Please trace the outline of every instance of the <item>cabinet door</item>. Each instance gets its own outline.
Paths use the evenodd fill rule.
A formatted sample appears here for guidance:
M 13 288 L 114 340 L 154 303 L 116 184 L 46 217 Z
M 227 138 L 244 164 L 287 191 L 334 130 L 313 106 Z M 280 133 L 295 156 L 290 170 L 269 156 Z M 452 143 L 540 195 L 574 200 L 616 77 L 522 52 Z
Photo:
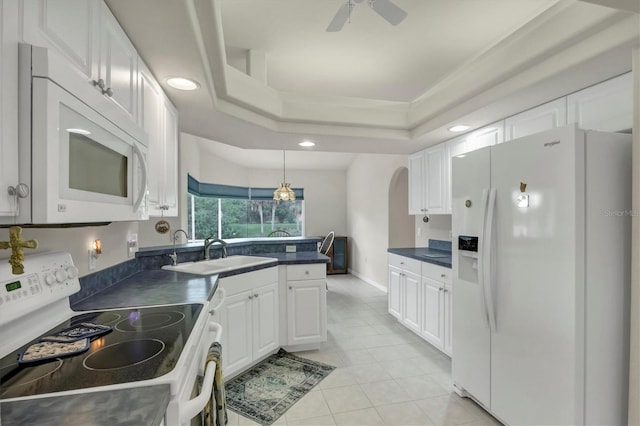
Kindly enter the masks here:
M 54 49 L 64 56 L 79 72 L 87 80 L 97 80 L 99 59 L 99 16 L 100 0 L 57 0 L 53 1 L 39 0 L 23 0 L 23 38 L 26 43 Z
M 443 295 L 444 285 L 440 282 L 424 277 L 422 279 L 423 303 L 421 330 L 420 334 L 428 341 L 435 346 L 439 348 L 443 347 L 444 328 L 443 327 Z
M 278 294 L 278 288 L 276 283 L 253 290 L 253 359 L 257 359 L 274 351 L 279 345 L 278 331 L 279 325 Z
M 19 148 L 18 137 L 18 95 L 17 91 L 18 71 L 18 25 L 17 21 L 18 11 L 18 2 L 12 1 L 2 1 L 0 5 L 0 148 L 0 215 L 7 219 L 0 219 L 0 223 L 11 223 L 16 212 L 15 200 L 7 194 L 7 187 L 19 184 L 18 152 Z
M 446 200 L 447 202 L 446 192 L 448 187 L 447 170 L 447 165 L 446 144 L 442 143 L 425 151 L 425 169 L 426 177 L 424 181 L 426 184 L 426 213 L 446 213 Z
M 104 3 L 101 8 L 101 52 L 99 76 L 103 79 L 107 89 L 110 89 L 109 98 L 124 111 L 132 120 L 136 122 L 136 100 L 137 78 L 138 71 L 137 66 L 137 52 L 118 23 Z
M 306 280 L 304 281 L 288 281 L 287 286 L 288 336 L 288 344 L 293 345 L 322 342 L 327 340 L 326 319 L 326 280 Z
M 399 320 L 402 320 L 402 272 L 399 268 L 389 265 L 388 294 L 388 312 Z
M 443 292 L 443 298 L 444 310 L 443 308 L 444 324 L 443 349 L 445 353 L 451 356 L 452 354 L 452 323 L 453 319 L 452 312 L 452 292 L 451 287 L 445 285 Z
M 164 164 L 161 202 L 164 208 L 164 216 L 171 216 L 173 217 L 178 215 L 178 115 L 177 111 L 166 96 L 163 96 L 163 118 L 162 135 L 164 144 L 163 148 Z
M 145 131 L 148 137 L 147 141 L 148 145 L 148 178 L 147 182 L 148 190 L 148 199 L 150 210 L 150 215 L 161 215 L 160 204 L 160 196 L 162 184 L 163 169 L 163 146 L 162 123 L 163 94 L 160 87 L 151 73 L 144 64 L 141 64 L 139 75 L 139 106 L 138 123 Z
M 578 127 L 585 129 L 614 132 L 631 129 L 633 125 L 633 87 L 632 72 L 623 75 L 569 95 L 567 99 L 568 105 L 568 123 L 578 123 Z
M 420 276 L 404 270 L 403 284 L 404 288 L 404 306 L 402 318 L 402 323 L 410 329 L 418 333 L 420 332 L 421 299 L 420 284 L 421 280 Z
M 409 214 L 415 214 L 413 215 L 423 214 L 425 206 L 424 165 L 424 151 L 423 151 L 410 155 L 408 159 L 408 185 L 409 189 L 408 200 L 408 206 Z
M 253 296 L 251 291 L 245 291 L 232 296 L 227 297 L 224 308 L 221 310 L 222 324 L 224 328 L 223 363 L 223 367 L 228 375 L 250 364 L 253 360 L 252 343 L 253 339 L 252 326 L 253 326 L 252 319 Z
M 547 103 L 508 118 L 505 121 L 505 140 L 507 141 L 559 127 L 566 125 L 567 121 L 566 97 L 557 100 Z
M 465 152 L 470 152 L 482 148 L 495 145 L 504 142 L 504 121 L 491 124 L 475 131 L 466 137 Z

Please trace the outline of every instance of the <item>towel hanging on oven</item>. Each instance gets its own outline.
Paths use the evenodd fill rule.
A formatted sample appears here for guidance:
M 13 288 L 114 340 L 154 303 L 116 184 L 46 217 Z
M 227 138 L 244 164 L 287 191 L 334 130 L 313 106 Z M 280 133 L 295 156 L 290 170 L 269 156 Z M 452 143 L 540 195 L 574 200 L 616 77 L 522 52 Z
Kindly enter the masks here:
M 210 347 L 206 358 L 205 365 L 212 361 L 216 363 L 213 388 L 211 397 L 204 409 L 204 424 L 208 426 L 225 426 L 228 422 L 226 407 L 226 400 L 224 383 L 224 379 L 222 373 L 222 350 L 220 342 L 214 342 Z M 216 420 L 214 425 L 213 418 L 213 411 L 215 408 Z

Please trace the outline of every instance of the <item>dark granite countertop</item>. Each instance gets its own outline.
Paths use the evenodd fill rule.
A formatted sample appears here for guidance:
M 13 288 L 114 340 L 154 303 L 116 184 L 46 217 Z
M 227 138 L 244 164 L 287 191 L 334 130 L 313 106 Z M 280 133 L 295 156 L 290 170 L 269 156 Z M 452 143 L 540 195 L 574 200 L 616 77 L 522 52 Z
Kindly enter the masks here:
M 91 296 L 72 305 L 73 309 L 78 311 L 126 307 L 168 304 L 197 303 L 211 300 L 217 287 L 218 279 L 230 276 L 275 266 L 279 264 L 294 264 L 327 263 L 330 259 L 326 256 L 317 252 L 281 253 L 264 253 L 260 257 L 273 257 L 275 262 L 260 265 L 245 267 L 223 272 L 218 275 L 201 275 L 158 269 L 141 271 Z
M 451 252 L 449 251 L 440 250 L 426 247 L 415 247 L 411 248 L 389 248 L 387 252 L 418 260 L 426 263 L 430 263 L 448 268 L 452 268 L 452 263 Z M 445 257 L 427 257 L 431 255 L 441 256 Z
M 328 263 L 330 260 L 330 258 L 316 251 L 302 251 L 304 252 L 288 253 L 266 253 L 259 255 L 265 257 L 273 257 L 277 259 L 279 264 L 299 264 L 322 263 Z
M 137 273 L 84 300 L 72 305 L 72 309 L 77 311 L 153 305 L 196 303 L 206 302 L 212 298 L 217 287 L 218 275 L 212 275 L 206 276 L 165 270 L 146 270 Z
M 135 425 L 158 426 L 162 420 L 170 399 L 170 386 L 166 384 L 97 392 L 61 396 L 0 403 L 0 424 L 6 425 L 73 426 L 124 426 Z

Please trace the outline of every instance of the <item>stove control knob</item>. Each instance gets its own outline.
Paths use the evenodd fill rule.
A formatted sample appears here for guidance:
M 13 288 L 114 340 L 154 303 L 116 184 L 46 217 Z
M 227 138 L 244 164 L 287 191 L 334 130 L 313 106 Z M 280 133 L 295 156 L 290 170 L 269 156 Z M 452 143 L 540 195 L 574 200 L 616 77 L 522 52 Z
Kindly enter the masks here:
M 60 269 L 55 272 L 55 276 L 56 280 L 60 283 L 64 282 L 67 278 L 67 274 L 64 270 Z
M 67 277 L 70 279 L 76 278 L 78 274 L 78 270 L 75 266 L 71 266 L 66 268 Z
M 49 286 L 53 285 L 56 281 L 56 280 L 55 276 L 51 273 L 47 273 L 44 279 L 46 284 Z

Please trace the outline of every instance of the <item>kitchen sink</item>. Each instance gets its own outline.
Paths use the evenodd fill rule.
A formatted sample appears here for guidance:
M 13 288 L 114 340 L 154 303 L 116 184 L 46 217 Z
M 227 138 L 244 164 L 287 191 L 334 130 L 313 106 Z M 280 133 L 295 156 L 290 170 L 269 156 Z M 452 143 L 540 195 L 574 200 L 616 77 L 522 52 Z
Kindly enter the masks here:
M 207 275 L 216 274 L 229 271 L 236 269 L 260 265 L 277 261 L 276 259 L 268 257 L 246 256 L 239 255 L 223 258 L 181 263 L 177 265 L 163 265 L 162 269 L 189 273 L 203 275 Z

